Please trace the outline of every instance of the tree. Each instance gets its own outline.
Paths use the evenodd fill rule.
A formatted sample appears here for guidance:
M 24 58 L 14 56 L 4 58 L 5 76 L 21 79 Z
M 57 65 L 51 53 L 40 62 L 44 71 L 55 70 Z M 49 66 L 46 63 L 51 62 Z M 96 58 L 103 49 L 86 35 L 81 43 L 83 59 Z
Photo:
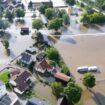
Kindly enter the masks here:
M 43 14 L 45 14 L 45 10 L 48 8 L 52 8 L 53 6 L 52 2 L 48 3 L 50 4 L 44 4 L 40 6 L 39 11 Z
M 83 83 L 87 88 L 91 88 L 95 86 L 95 78 L 93 74 L 91 73 L 86 73 L 85 75 L 84 73 L 83 82 Z
M 62 26 L 62 22 L 63 22 L 62 18 L 57 18 L 50 20 L 48 23 L 48 28 L 51 29 L 55 29 L 56 31 Z
M 34 19 L 32 23 L 32 26 L 33 28 L 38 30 L 43 27 L 43 23 L 41 19 Z
M 52 48 L 47 48 L 46 50 L 46 54 L 48 58 L 48 59 L 53 60 L 57 62 L 59 62 L 60 57 L 58 52 L 55 48 L 51 47 Z
M 70 71 L 68 67 L 64 64 L 63 63 L 61 70 L 61 72 L 65 74 L 66 75 L 70 75 Z
M 36 36 L 35 38 L 37 42 L 43 42 L 44 41 L 44 37 L 43 37 L 42 33 L 38 32 L 37 31 Z
M 33 4 L 31 0 L 28 5 L 29 10 L 31 8 L 32 9 L 33 8 Z
M 52 60 L 48 60 L 48 64 L 55 66 L 56 66 L 56 62 Z
M 75 4 L 75 0 L 66 0 L 67 3 L 72 6 Z
M 16 16 L 16 17 L 21 18 L 19 17 L 24 17 L 25 16 L 25 12 L 24 9 L 18 8 L 17 8 L 15 12 Z
M 53 9 L 55 8 L 48 8 L 45 10 L 45 14 L 48 19 L 52 19 L 54 15 L 55 10 Z
M 7 49 L 9 48 L 9 43 L 6 39 L 4 42 L 3 40 L 3 44 L 6 50 Z
M 93 12 L 95 13 L 89 14 L 85 13 L 82 18 L 81 20 L 83 23 L 90 24 L 90 23 L 95 24 L 105 23 L 105 15 L 104 15 L 101 13 Z
M 9 21 L 12 22 L 14 17 L 14 13 L 8 10 L 7 10 L 5 14 L 5 18 L 8 18 Z
M 5 20 L 0 19 L 0 29 L 4 30 L 10 26 L 9 22 Z
M 53 82 L 51 85 L 52 91 L 55 96 L 59 97 L 63 92 L 63 88 L 62 84 L 57 82 Z
M 63 15 L 68 13 L 66 11 L 65 9 L 61 9 L 60 12 L 60 17 L 64 18 L 63 17 Z
M 81 98 L 82 92 L 82 88 L 78 86 L 78 85 L 73 82 L 70 82 L 66 85 L 68 86 L 64 88 L 64 92 L 68 101 L 68 104 L 71 105 L 75 105 L 73 104 L 78 103 Z
M 70 19 L 67 13 L 63 15 L 63 21 L 65 25 L 69 25 L 70 23 Z

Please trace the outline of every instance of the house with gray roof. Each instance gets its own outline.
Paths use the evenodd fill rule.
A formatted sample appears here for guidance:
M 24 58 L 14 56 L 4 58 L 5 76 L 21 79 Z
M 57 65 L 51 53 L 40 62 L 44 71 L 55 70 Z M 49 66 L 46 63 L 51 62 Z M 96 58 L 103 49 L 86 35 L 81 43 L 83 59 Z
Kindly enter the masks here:
M 46 102 L 39 99 L 35 97 L 32 98 L 28 101 L 26 105 L 51 105 Z

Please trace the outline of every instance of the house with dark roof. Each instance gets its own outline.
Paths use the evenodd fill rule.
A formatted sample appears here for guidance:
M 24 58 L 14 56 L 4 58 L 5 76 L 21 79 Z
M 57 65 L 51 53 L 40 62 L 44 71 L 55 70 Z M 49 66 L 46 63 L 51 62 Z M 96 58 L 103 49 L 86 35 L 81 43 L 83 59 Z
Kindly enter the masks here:
M 10 82 L 9 83 L 13 85 L 15 88 L 14 87 L 15 92 L 19 93 L 20 94 L 21 94 L 29 87 L 31 74 L 27 71 L 25 71 L 18 74 L 17 72 L 16 75 L 12 76 L 11 77 Z
M 36 69 L 36 71 L 43 73 L 45 73 L 47 70 L 47 72 L 51 72 L 55 69 L 54 66 L 51 65 L 47 63 L 47 61 L 45 59 L 43 60 L 37 65 L 35 69 Z
M 50 105 L 48 103 L 37 98 L 34 97 L 32 98 L 28 101 L 26 105 Z
M 8 93 L 4 95 L 0 100 L 0 105 L 15 105 L 15 104 L 18 100 L 18 99 L 15 93 L 8 94 Z
M 60 82 L 64 84 L 65 86 L 67 84 L 70 79 L 71 78 L 63 73 L 59 72 L 58 72 L 54 74 L 54 76 L 57 82 Z
M 41 60 L 45 59 L 46 55 L 43 51 L 42 53 L 39 53 L 36 57 L 37 62 L 38 61 L 43 61 Z
M 17 94 L 12 93 L 12 92 L 9 94 L 6 89 L 5 83 L 2 81 L 0 81 L 0 105 L 14 105 L 18 99 L 16 95 Z
M 27 65 L 31 64 L 34 60 L 32 55 L 28 53 L 24 52 L 26 53 L 22 53 L 21 55 L 21 59 L 20 59 L 22 63 Z

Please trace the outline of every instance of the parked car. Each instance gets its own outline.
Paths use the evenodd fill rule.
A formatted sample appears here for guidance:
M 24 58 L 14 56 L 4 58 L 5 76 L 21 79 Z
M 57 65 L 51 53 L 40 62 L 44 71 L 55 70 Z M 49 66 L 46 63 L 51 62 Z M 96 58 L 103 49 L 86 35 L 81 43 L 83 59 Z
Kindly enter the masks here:
M 80 66 L 82 67 L 78 67 L 77 70 L 77 71 L 81 73 L 88 72 L 88 66 Z
M 88 72 L 97 72 L 98 70 L 97 66 L 92 66 L 88 67 Z

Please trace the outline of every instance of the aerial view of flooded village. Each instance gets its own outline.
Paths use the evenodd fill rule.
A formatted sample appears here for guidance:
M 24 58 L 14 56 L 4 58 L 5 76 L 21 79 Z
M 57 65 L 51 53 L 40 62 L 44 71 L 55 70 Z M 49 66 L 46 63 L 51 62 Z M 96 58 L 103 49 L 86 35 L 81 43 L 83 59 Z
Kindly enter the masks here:
M 0 105 L 105 105 L 105 42 L 105 0 L 0 0 Z

